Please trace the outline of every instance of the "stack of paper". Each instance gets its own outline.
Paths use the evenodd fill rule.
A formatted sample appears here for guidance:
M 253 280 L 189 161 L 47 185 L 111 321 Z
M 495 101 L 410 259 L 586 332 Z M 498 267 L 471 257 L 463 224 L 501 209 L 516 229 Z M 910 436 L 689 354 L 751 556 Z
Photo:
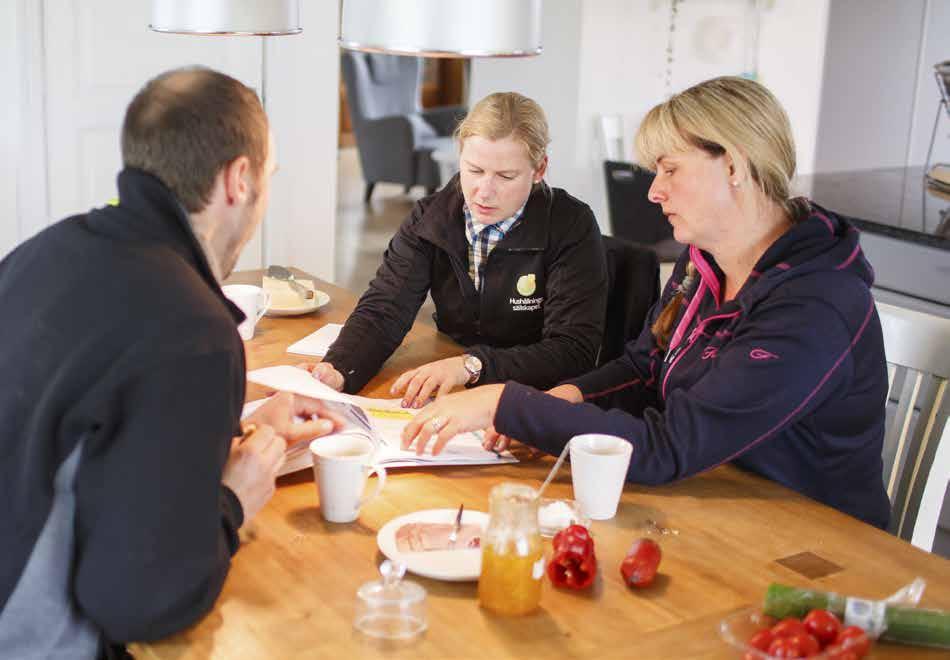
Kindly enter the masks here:
M 287 348 L 287 352 L 297 354 L 319 357 L 325 356 L 328 351 L 330 346 L 335 342 L 342 328 L 342 324 L 328 323 L 318 330 L 291 345 Z

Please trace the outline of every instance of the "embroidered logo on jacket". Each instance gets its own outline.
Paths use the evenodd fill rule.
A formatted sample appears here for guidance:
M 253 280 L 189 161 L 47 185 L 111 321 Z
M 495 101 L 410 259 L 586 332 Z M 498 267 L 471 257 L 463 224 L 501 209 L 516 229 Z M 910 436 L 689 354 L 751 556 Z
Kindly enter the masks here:
M 513 297 L 509 299 L 512 311 L 537 311 L 541 309 L 544 298 L 543 296 L 535 297 L 534 298 L 528 297 L 517 298 Z
M 754 348 L 749 352 L 749 357 L 754 360 L 758 360 L 779 359 L 779 356 L 764 349 L 758 348 Z
M 536 278 L 535 274 L 528 274 L 522 276 L 517 280 L 516 287 L 517 292 L 522 296 L 529 296 L 536 292 Z
M 716 358 L 718 354 L 718 347 L 706 347 L 702 353 L 702 360 L 706 360 Z

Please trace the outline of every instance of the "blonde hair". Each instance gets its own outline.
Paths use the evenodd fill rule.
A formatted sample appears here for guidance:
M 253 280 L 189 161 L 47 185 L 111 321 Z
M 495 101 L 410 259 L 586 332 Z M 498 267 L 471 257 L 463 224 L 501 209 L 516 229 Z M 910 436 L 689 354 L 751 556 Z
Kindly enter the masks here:
M 788 117 L 780 103 L 766 87 L 754 81 L 738 77 L 725 76 L 704 81 L 677 94 L 650 110 L 640 125 L 636 138 L 636 147 L 641 165 L 655 171 L 657 159 L 664 155 L 684 151 L 694 146 L 716 157 L 727 153 L 736 164 L 746 164 L 750 178 L 766 197 L 781 207 L 794 222 L 808 212 L 803 199 L 790 198 L 790 185 L 796 169 L 795 146 Z
M 647 169 L 656 171 L 656 161 L 662 156 L 697 148 L 713 156 L 729 155 L 735 164 L 747 166 L 749 177 L 766 198 L 780 207 L 793 223 L 809 215 L 809 206 L 804 198 L 790 198 L 790 185 L 796 169 L 795 146 L 788 117 L 780 103 L 766 87 L 752 80 L 728 76 L 707 80 L 673 96 L 650 110 L 642 122 L 636 136 L 636 147 L 640 164 Z M 659 315 L 651 329 L 659 346 L 665 350 L 668 346 L 673 323 L 681 307 L 685 293 L 695 279 L 695 266 L 689 262 L 683 283 Z
M 550 141 L 548 125 L 544 111 L 534 100 L 515 92 L 498 92 L 489 95 L 480 100 L 460 123 L 455 132 L 455 138 L 460 149 L 467 138 L 477 135 L 493 141 L 511 136 L 525 145 L 529 160 L 535 169 L 540 167 L 546 154 L 546 148 Z

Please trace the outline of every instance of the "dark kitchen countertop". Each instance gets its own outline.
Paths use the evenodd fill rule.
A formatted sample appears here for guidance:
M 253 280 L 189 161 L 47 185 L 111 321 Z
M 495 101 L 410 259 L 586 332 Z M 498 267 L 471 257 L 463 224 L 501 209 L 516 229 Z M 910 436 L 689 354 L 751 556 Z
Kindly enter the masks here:
M 950 194 L 924 188 L 923 167 L 910 167 L 835 172 L 801 176 L 796 179 L 795 189 L 829 210 L 851 217 L 862 231 L 950 251 Z

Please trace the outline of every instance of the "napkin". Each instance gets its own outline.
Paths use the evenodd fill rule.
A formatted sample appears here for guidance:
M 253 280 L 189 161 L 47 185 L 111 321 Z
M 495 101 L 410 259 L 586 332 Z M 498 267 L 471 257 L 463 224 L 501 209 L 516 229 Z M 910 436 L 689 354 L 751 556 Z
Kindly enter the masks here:
M 328 323 L 316 331 L 286 348 L 288 353 L 319 357 L 325 356 L 330 347 L 336 340 L 343 326 L 335 323 Z

